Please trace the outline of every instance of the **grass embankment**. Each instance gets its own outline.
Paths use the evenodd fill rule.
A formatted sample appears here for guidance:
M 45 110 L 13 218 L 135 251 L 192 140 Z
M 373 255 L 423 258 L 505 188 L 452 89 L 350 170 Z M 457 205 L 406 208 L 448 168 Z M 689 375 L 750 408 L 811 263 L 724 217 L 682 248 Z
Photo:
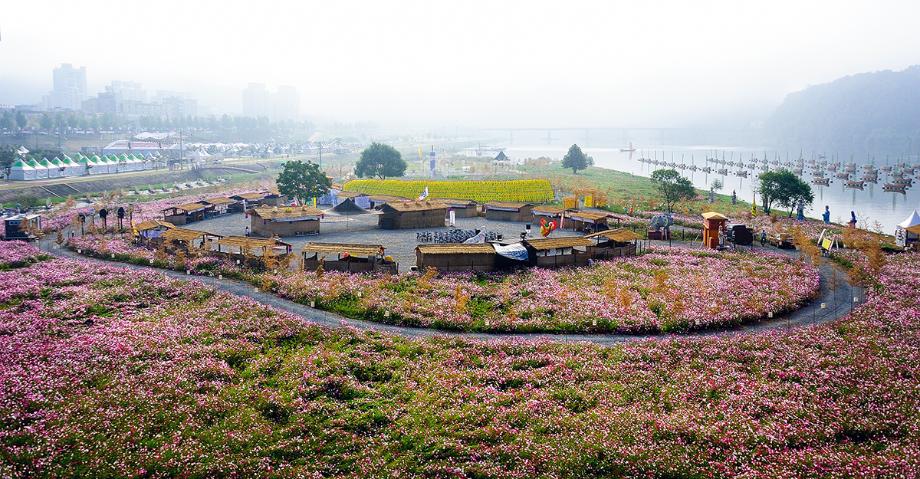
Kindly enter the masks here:
M 638 211 L 657 211 L 663 209 L 655 184 L 649 178 L 624 172 L 598 167 L 591 167 L 576 174 L 555 164 L 547 166 L 525 166 L 521 168 L 527 176 L 545 178 L 549 179 L 554 189 L 564 192 L 569 192 L 578 189 L 595 188 L 608 195 L 609 210 L 624 213 L 631 205 Z M 733 205 L 729 195 L 716 195 L 714 204 L 708 203 L 708 191 L 697 190 L 698 196 L 695 200 L 683 202 L 675 208 L 676 212 L 694 214 L 706 211 L 718 211 L 728 215 L 740 216 L 751 209 L 750 203 L 739 200 Z M 783 214 L 777 210 L 777 214 Z

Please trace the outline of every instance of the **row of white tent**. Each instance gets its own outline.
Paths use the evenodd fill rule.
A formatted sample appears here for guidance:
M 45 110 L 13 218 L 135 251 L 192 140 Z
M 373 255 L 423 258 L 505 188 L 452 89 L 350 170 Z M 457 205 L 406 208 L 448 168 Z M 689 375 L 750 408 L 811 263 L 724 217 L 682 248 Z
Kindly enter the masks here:
M 115 173 L 147 170 L 155 168 L 157 164 L 157 158 L 150 154 L 146 157 L 136 154 L 130 154 L 98 156 L 99 155 L 87 156 L 77 153 L 74 158 L 67 155 L 50 159 L 23 158 L 16 161 L 10 167 L 9 180 L 30 180 Z

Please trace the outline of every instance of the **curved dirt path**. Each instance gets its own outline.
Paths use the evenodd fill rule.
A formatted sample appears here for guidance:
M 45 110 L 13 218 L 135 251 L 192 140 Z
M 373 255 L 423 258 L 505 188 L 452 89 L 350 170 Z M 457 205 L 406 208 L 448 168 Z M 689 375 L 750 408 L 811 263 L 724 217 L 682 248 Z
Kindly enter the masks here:
M 261 291 L 251 284 L 236 280 L 206 276 L 190 276 L 171 270 L 157 269 L 166 275 L 178 279 L 197 281 L 220 291 L 250 298 L 258 302 L 296 315 L 312 323 L 329 327 L 347 327 L 412 337 L 453 337 L 471 340 L 543 340 L 569 342 L 586 342 L 602 345 L 612 345 L 644 339 L 669 339 L 732 335 L 795 328 L 822 323 L 842 317 L 851 311 L 854 306 L 853 297 L 863 301 L 863 289 L 850 284 L 846 273 L 838 270 L 829 260 L 823 259 L 819 271 L 821 276 L 819 296 L 804 307 L 773 319 L 747 323 L 729 328 L 703 330 L 684 333 L 635 334 L 571 333 L 503 333 L 467 332 L 409 326 L 390 325 L 368 321 L 352 319 L 317 309 Z M 120 266 L 130 269 L 149 269 L 149 267 L 111 261 L 80 255 L 49 240 L 39 242 L 41 249 L 57 256 Z M 837 288 L 832 289 L 830 277 L 836 272 Z

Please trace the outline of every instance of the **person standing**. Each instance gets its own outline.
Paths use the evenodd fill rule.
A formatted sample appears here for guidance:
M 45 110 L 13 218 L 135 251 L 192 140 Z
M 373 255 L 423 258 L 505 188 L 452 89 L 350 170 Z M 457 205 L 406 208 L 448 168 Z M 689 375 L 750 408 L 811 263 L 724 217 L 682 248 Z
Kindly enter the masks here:
M 857 219 L 855 213 L 855 211 L 851 211 L 851 220 L 849 221 L 849 225 L 850 227 L 855 229 L 857 225 Z
M 824 213 L 822 214 L 823 220 L 825 224 L 830 224 L 830 216 L 829 205 L 828 207 L 826 204 Z
M 737 202 L 737 197 L 736 192 L 737 191 L 733 190 L 732 195 L 732 205 L 735 205 Z
M 760 233 L 760 243 L 762 247 L 765 247 L 767 239 L 767 234 L 764 228 L 763 227 Z

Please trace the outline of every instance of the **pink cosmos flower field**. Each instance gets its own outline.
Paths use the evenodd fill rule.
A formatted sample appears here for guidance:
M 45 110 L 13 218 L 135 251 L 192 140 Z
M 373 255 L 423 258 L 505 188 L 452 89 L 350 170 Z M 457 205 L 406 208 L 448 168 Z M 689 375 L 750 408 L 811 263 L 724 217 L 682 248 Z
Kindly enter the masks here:
M 343 328 L 326 329 L 246 299 L 215 292 L 197 283 L 170 279 L 155 270 L 138 271 L 55 258 L 0 273 L 0 442 L 0 477 L 116 476 L 121 477 L 552 477 L 915 477 L 920 463 L 920 393 L 920 253 L 891 257 L 865 301 L 850 316 L 814 327 L 732 336 L 639 341 L 615 347 L 541 341 L 467 341 L 447 337 L 415 339 Z M 632 260 L 620 275 L 637 274 L 649 266 Z M 660 258 L 682 266 L 700 260 L 679 255 Z

